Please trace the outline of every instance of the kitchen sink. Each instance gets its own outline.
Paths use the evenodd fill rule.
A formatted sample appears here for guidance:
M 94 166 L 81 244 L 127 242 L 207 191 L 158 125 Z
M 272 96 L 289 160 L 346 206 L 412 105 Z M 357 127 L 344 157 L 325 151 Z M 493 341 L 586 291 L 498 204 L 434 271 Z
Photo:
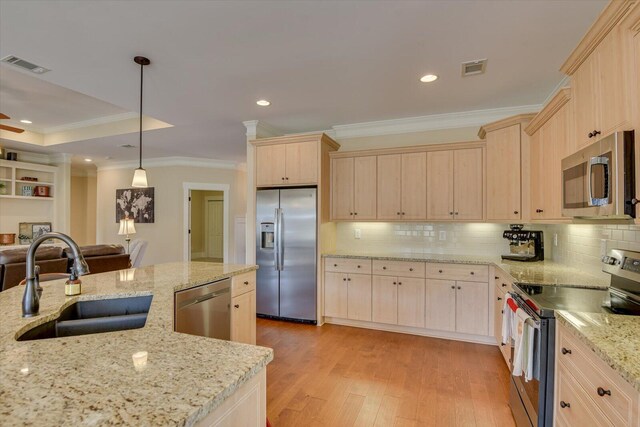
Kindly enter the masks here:
M 152 295 L 144 296 L 85 301 L 79 301 L 64 309 L 59 317 L 27 331 L 17 338 L 18 341 L 35 340 L 109 332 L 141 328 L 145 325 L 152 298 Z

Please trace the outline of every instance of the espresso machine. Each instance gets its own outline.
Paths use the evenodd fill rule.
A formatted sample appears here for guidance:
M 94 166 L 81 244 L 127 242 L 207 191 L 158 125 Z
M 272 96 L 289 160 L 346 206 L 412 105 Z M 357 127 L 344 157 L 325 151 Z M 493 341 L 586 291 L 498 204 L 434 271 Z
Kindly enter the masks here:
M 526 262 L 544 261 L 544 252 L 543 231 L 537 231 L 523 230 L 523 224 L 510 224 L 510 230 L 503 231 L 503 238 L 509 240 L 510 253 L 502 255 L 502 259 Z

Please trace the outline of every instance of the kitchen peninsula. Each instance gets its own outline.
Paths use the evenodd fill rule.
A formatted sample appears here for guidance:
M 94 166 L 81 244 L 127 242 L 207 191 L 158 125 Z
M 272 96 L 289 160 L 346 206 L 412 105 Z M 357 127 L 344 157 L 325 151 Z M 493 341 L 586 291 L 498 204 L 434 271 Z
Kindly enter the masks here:
M 177 262 L 92 275 L 83 277 L 83 293 L 78 297 L 65 298 L 63 281 L 44 282 L 39 316 L 26 319 L 21 317 L 22 287 L 0 293 L 0 307 L 3 317 L 0 327 L 0 399 L 1 403 L 0 418 L 9 425 L 198 425 L 204 422 L 211 424 L 221 419 L 219 414 L 238 416 L 242 425 L 263 425 L 266 418 L 266 366 L 273 358 L 273 351 L 267 348 L 178 333 L 173 330 L 174 292 L 218 280 L 253 272 L 256 266 L 189 262 Z M 153 295 L 145 327 L 139 329 L 71 337 L 25 341 L 16 340 L 22 333 L 57 317 L 62 310 L 77 301 L 130 297 L 142 295 Z

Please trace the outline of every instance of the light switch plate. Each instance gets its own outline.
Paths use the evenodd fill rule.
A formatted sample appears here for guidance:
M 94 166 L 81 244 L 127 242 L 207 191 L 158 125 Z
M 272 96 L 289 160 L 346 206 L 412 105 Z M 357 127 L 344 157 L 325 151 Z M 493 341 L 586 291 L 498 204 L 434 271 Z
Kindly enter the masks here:
M 446 231 L 444 230 L 440 231 L 439 232 L 439 240 L 444 241 L 442 240 L 446 240 Z
M 354 235 L 355 239 L 361 239 L 361 229 L 354 229 Z

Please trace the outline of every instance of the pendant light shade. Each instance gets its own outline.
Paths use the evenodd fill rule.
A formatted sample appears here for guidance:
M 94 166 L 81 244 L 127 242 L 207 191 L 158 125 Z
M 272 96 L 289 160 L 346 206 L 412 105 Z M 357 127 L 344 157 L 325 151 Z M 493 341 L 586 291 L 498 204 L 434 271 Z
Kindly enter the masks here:
M 140 65 L 140 100 L 139 123 L 139 167 L 135 171 L 131 187 L 144 188 L 148 187 L 148 183 L 145 169 L 142 168 L 142 154 L 143 142 L 142 138 L 143 134 L 142 126 L 143 114 L 142 116 L 143 90 L 143 72 L 144 66 L 150 64 L 150 61 L 147 57 L 137 56 L 133 59 L 135 63 Z

